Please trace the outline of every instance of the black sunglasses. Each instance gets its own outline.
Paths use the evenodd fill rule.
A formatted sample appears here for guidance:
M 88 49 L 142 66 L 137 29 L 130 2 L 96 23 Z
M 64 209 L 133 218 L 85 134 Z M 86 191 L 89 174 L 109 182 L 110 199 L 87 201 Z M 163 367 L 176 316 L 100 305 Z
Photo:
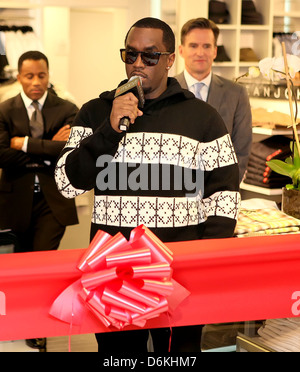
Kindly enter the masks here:
M 135 63 L 137 59 L 139 54 L 141 55 L 141 58 L 143 62 L 146 66 L 154 66 L 158 64 L 161 55 L 169 55 L 173 53 L 169 52 L 144 52 L 132 51 L 128 51 L 125 49 L 120 49 L 121 57 L 122 61 L 127 64 L 133 64 Z

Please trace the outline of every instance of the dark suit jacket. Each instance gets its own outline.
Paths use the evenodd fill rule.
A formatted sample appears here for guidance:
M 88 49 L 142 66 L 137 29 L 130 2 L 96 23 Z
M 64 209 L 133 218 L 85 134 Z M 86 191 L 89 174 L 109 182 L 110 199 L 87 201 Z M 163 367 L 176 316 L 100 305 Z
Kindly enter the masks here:
M 64 226 L 78 223 L 76 209 L 74 200 L 67 200 L 58 192 L 54 177 L 54 172 L 58 156 L 65 145 L 65 142 L 51 140 L 62 126 L 72 123 L 78 111 L 77 107 L 73 104 L 54 95 L 49 93 L 44 105 L 42 112 L 44 120 L 44 134 L 43 139 L 30 138 L 29 120 L 26 108 L 20 94 L 0 104 L 0 167 L 2 171 L 0 182 L 0 229 L 9 228 L 17 232 L 23 232 L 29 227 L 33 200 L 33 191 L 35 178 L 37 174 L 45 198 L 56 219 Z M 22 137 L 29 136 L 27 153 L 10 148 L 10 139 L 16 136 Z
M 207 102 L 217 110 L 223 119 L 230 135 L 236 152 L 239 163 L 240 177 L 240 182 L 242 180 L 248 165 L 252 142 L 252 117 L 249 99 L 246 89 L 240 85 L 232 82 L 217 75 L 213 74 Z M 176 77 L 182 88 L 188 89 L 183 72 Z

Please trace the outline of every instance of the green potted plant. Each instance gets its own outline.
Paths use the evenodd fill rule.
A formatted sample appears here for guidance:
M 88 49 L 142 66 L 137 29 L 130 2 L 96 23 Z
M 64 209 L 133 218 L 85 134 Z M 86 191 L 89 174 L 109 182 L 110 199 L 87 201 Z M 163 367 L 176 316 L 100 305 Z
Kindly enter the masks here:
M 280 160 L 272 160 L 267 163 L 270 168 L 277 173 L 291 178 L 293 184 L 288 184 L 283 190 L 282 204 L 282 208 L 285 213 L 294 217 L 300 219 L 300 155 L 298 150 L 294 143 L 295 142 L 291 142 L 291 149 L 293 155 L 287 158 L 285 162 Z

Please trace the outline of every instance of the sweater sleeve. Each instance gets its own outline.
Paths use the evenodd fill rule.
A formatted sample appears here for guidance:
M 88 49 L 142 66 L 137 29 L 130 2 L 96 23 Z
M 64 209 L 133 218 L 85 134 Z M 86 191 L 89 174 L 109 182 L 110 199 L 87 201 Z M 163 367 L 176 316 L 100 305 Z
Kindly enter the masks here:
M 32 162 L 32 158 L 27 154 L 22 151 L 15 150 L 10 147 L 11 135 L 8 130 L 7 119 L 0 111 L 0 168 L 15 167 L 15 168 L 22 167 L 26 166 Z
M 109 155 L 113 156 L 117 150 L 119 143 L 123 136 L 112 129 L 107 115 L 101 114 L 101 110 L 89 110 L 87 103 L 80 111 L 75 120 L 72 127 L 69 139 L 58 160 L 55 172 L 55 178 L 59 191 L 67 198 L 73 198 L 86 192 L 94 188 L 99 170 L 97 167 L 97 159 L 102 155 Z
M 233 236 L 239 212 L 241 199 L 239 191 L 239 170 L 237 158 L 230 135 L 226 131 L 220 116 L 213 128 L 217 131 L 214 133 L 215 139 L 202 144 L 200 155 L 204 177 L 203 203 L 207 220 L 204 224 L 204 230 L 203 239 L 207 239 L 228 238 Z

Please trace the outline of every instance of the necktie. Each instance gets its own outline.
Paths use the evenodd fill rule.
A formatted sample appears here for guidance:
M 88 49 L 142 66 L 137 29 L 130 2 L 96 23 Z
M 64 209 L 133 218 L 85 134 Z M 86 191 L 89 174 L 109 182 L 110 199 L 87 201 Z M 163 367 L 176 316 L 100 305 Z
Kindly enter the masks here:
M 42 138 L 44 131 L 44 124 L 42 114 L 40 109 L 39 108 L 39 104 L 37 101 L 33 101 L 32 104 L 32 105 L 35 109 L 30 121 L 30 126 L 31 134 L 33 138 Z
M 202 96 L 201 95 L 201 91 L 202 87 L 206 84 L 199 82 L 195 84 L 194 83 L 195 90 L 195 94 L 196 98 L 197 98 L 201 100 L 203 100 Z

